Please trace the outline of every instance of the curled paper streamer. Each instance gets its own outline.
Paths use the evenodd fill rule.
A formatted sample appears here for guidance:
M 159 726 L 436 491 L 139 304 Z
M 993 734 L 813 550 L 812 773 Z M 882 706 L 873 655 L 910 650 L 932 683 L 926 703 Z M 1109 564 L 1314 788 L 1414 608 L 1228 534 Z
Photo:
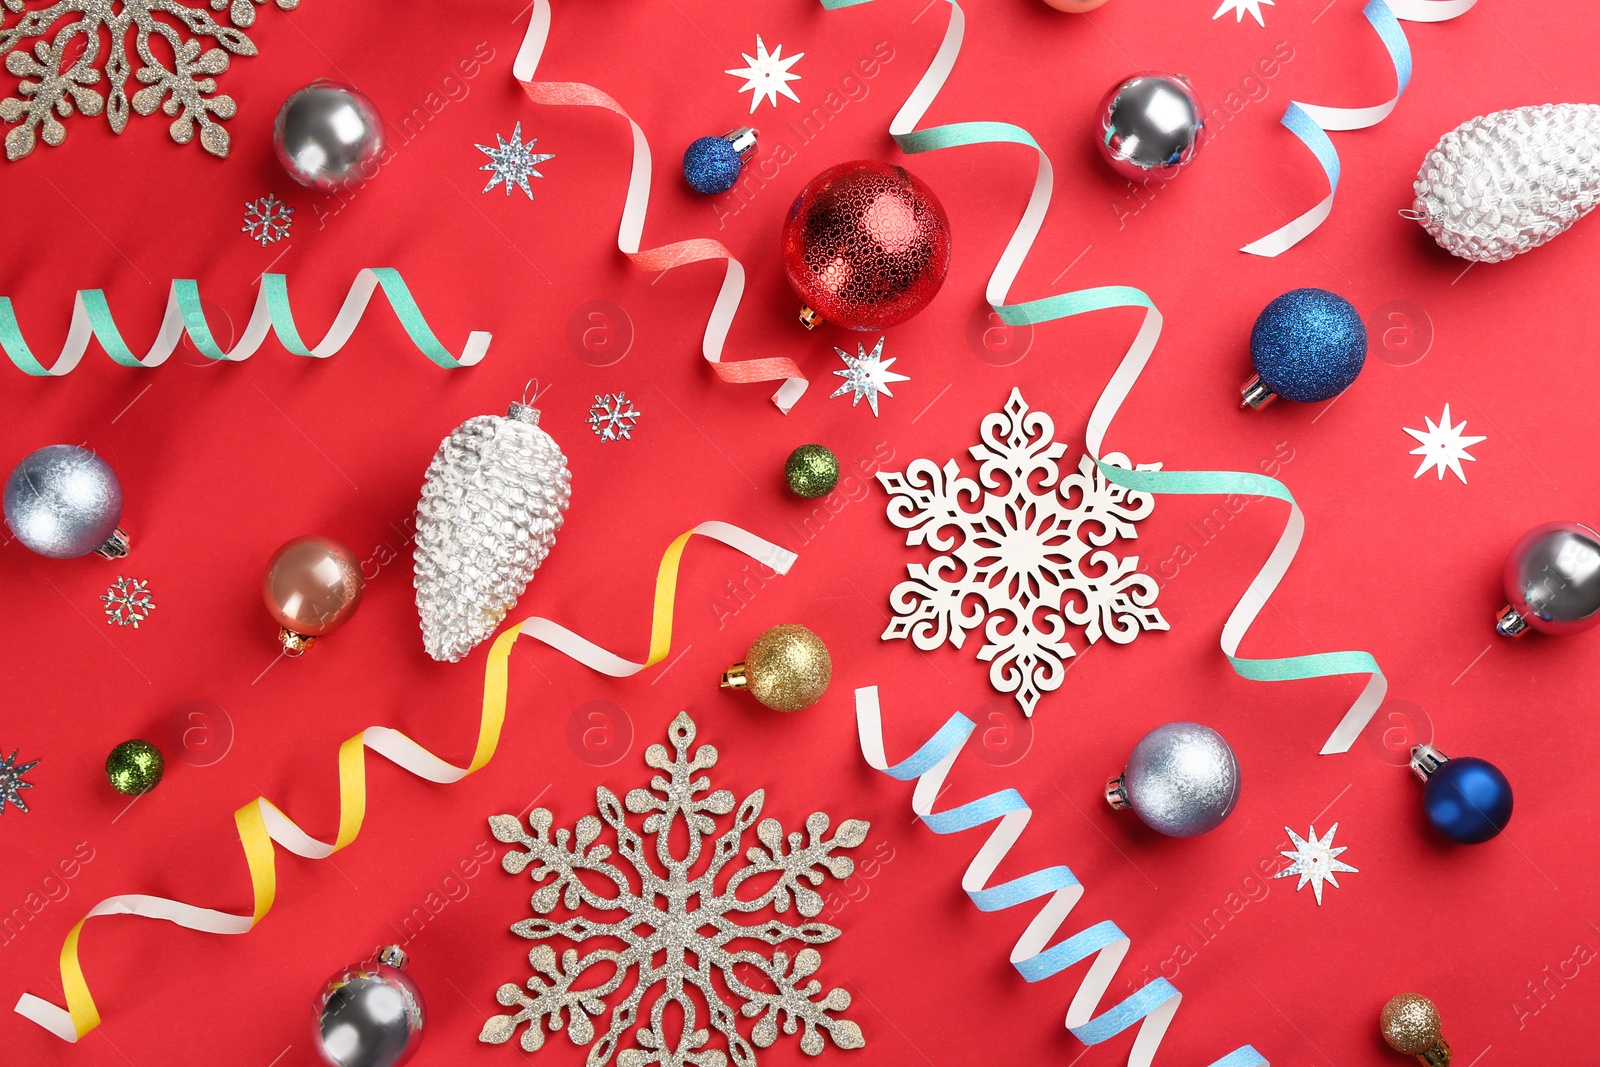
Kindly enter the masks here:
M 398 271 L 391 268 L 365 268 L 358 273 L 335 319 L 320 342 L 309 348 L 302 339 L 290 308 L 285 275 L 264 274 L 252 314 L 238 342 L 226 351 L 218 345 L 206 319 L 195 280 L 173 280 L 163 321 L 157 336 L 144 357 L 137 356 L 125 343 L 101 289 L 77 291 L 69 333 L 59 358 L 48 368 L 42 364 L 26 344 L 9 298 L 0 296 L 0 346 L 19 369 L 33 376 L 62 376 L 76 368 L 92 340 L 97 340 L 113 361 L 126 367 L 157 367 L 170 357 L 186 334 L 199 353 L 215 361 L 241 361 L 256 353 L 270 332 L 290 354 L 321 359 L 337 353 L 353 334 L 377 288 L 382 291 L 415 347 L 440 367 L 452 369 L 475 365 L 484 357 L 492 336 L 484 331 L 471 332 L 459 358 L 441 344 L 429 326 Z
M 1340 165 L 1337 152 L 1326 132 L 1364 129 L 1375 125 L 1391 114 L 1412 78 L 1412 58 L 1408 41 L 1399 21 L 1440 22 L 1458 17 L 1476 4 L 1474 0 L 1370 0 L 1362 12 L 1385 46 L 1396 71 L 1397 88 L 1394 96 L 1382 104 L 1357 108 L 1328 107 L 1291 101 L 1280 122 L 1312 152 L 1325 171 L 1329 187 L 1327 196 L 1308 211 L 1273 232 L 1241 248 L 1243 252 L 1272 258 L 1288 250 L 1316 230 L 1331 212 L 1340 177 Z
M 858 733 L 863 756 L 870 766 L 900 781 L 916 780 L 912 809 L 935 834 L 950 834 L 998 822 L 964 873 L 961 886 L 980 911 L 999 911 L 1048 897 L 1011 952 L 1009 960 L 1029 983 L 1046 979 L 1087 959 L 1095 957 L 1068 1008 L 1064 1025 L 1084 1045 L 1098 1044 L 1137 1024 L 1141 1024 L 1127 1059 L 1128 1067 L 1149 1067 L 1183 997 L 1167 978 L 1157 977 L 1120 1002 L 1096 1014 L 1131 944 L 1127 935 L 1110 920 L 1097 923 L 1052 946 L 1048 945 L 1084 894 L 1084 886 L 1066 865 L 1049 867 L 997 885 L 988 884 L 1032 818 L 1032 811 L 1016 789 L 1007 789 L 938 813 L 932 810 L 946 778 L 976 724 L 958 712 L 912 756 L 891 767 L 885 755 L 877 687 L 856 689 Z M 1264 1067 L 1269 1062 L 1251 1045 L 1244 1045 L 1213 1062 L 1209 1067 Z
M 771 399 L 786 415 L 807 389 L 808 382 L 793 359 L 779 357 L 723 362 L 726 339 L 745 288 L 744 266 L 719 242 L 708 238 L 692 239 L 641 251 L 642 234 L 648 203 L 653 159 L 643 130 L 614 99 L 602 91 L 584 83 L 531 81 L 549 34 L 550 18 L 549 0 L 534 0 L 530 24 L 513 66 L 513 74 L 531 100 L 545 105 L 601 107 L 627 120 L 632 131 L 633 163 L 617 237 L 618 248 L 637 266 L 655 273 L 706 260 L 726 261 L 725 275 L 705 328 L 701 352 L 720 381 L 736 384 L 783 381 Z
M 1126 286 L 1101 286 L 1014 304 L 1007 303 L 1010 288 L 1042 224 L 1054 188 L 1051 161 L 1026 130 L 1004 122 L 967 122 L 915 130 L 952 70 L 964 35 L 964 14 L 956 0 L 947 0 L 952 12 L 946 34 L 931 65 L 890 124 L 889 132 L 907 154 L 988 143 L 1023 144 L 1038 152 L 1039 167 L 1026 209 L 990 278 L 984 295 L 996 314 L 1008 325 L 1033 325 L 1099 310 L 1125 307 L 1142 309 L 1146 315 L 1133 341 L 1091 412 L 1084 445 L 1108 480 L 1135 490 L 1188 495 L 1248 493 L 1269 496 L 1290 504 L 1290 517 L 1277 545 L 1228 618 L 1221 635 L 1221 648 L 1237 674 L 1256 681 L 1286 681 L 1349 674 L 1369 674 L 1368 682 L 1320 751 L 1324 754 L 1347 751 L 1381 704 L 1388 685 L 1374 657 L 1363 651 L 1346 651 L 1273 659 L 1244 659 L 1237 655 L 1243 637 L 1285 575 L 1304 536 L 1305 518 L 1285 485 L 1264 475 L 1241 472 L 1134 471 L 1100 462 L 1104 435 L 1152 354 L 1161 332 L 1162 316 L 1145 292 Z M 872 0 L 820 0 L 826 9 L 849 7 Z
M 99 915 L 129 915 L 166 920 L 188 929 L 215 934 L 246 934 L 270 912 L 276 892 L 274 843 L 305 859 L 324 859 L 348 846 L 358 836 L 366 813 L 365 748 L 416 776 L 437 784 L 454 783 L 487 765 L 496 750 L 506 711 L 509 657 L 519 636 L 531 637 L 600 673 L 615 677 L 629 677 L 664 659 L 671 645 L 672 619 L 679 562 L 686 543 L 696 534 L 721 542 L 781 573 L 787 573 L 797 555 L 732 524 L 713 521 L 698 525 L 673 541 L 662 558 L 656 583 L 649 652 L 643 663 L 625 660 L 547 618 L 533 617 L 503 631 L 493 642 L 486 663 L 480 727 L 473 757 L 465 768 L 449 764 L 396 729 L 372 726 L 345 741 L 338 750 L 340 822 L 334 842 L 322 842 L 308 835 L 270 801 L 260 796 L 235 811 L 235 822 L 250 875 L 254 904 L 250 914 L 234 914 L 143 894 L 118 895 L 98 902 L 71 930 L 62 947 L 60 966 L 66 1009 L 31 994 L 23 994 L 13 1010 L 63 1039 L 73 1043 L 99 1025 L 100 1017 L 78 959 L 77 946 L 85 922 Z

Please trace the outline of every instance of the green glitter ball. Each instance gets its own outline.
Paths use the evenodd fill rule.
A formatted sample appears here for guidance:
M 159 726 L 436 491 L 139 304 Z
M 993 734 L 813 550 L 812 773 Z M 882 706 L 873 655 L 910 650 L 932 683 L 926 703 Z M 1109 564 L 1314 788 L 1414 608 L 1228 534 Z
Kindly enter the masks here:
M 826 447 L 815 444 L 805 444 L 793 451 L 788 458 L 785 467 L 785 476 L 790 489 L 797 495 L 803 498 L 812 499 L 825 496 L 834 490 L 838 482 L 840 470 L 836 456 Z
M 164 770 L 164 760 L 157 747 L 147 741 L 135 739 L 123 742 L 115 747 L 106 760 L 105 768 L 108 781 L 121 794 L 135 796 L 148 792 L 161 781 Z

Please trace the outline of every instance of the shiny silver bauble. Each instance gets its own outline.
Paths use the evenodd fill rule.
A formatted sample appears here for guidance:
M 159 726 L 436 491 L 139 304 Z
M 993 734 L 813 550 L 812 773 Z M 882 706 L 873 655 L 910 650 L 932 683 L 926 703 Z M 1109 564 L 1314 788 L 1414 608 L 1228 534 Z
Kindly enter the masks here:
M 413 1057 L 422 1040 L 425 1020 L 424 1003 L 416 986 L 403 971 L 408 957 L 396 945 L 378 949 L 373 958 L 345 967 L 329 979 L 314 1004 L 313 1043 L 323 1060 L 334 1067 L 399 1067 Z
M 329 193 L 375 177 L 384 147 L 383 123 L 373 102 L 353 86 L 322 79 L 290 95 L 278 113 L 273 134 L 277 156 L 291 176 L 303 185 Z
M 110 559 L 127 554 L 127 535 L 117 528 L 123 511 L 123 495 L 119 481 L 108 463 L 89 449 L 74 445 L 58 444 L 38 449 L 19 462 L 6 481 L 4 492 L 4 515 L 9 528 L 27 548 L 50 558 L 76 558 L 96 551 Z
M 1173 722 L 1154 729 L 1137 743 L 1122 775 L 1108 782 L 1107 799 L 1114 808 L 1130 808 L 1151 828 L 1170 837 L 1191 837 L 1213 830 L 1230 815 L 1237 803 L 1240 789 L 1240 769 L 1232 749 L 1217 731 L 1193 722 Z
M 1185 78 L 1155 71 L 1140 72 L 1110 89 L 1103 97 L 1098 110 L 1095 129 L 1099 150 L 1115 171 L 1131 180 L 1170 179 L 1195 158 L 1206 136 L 1204 109 Z

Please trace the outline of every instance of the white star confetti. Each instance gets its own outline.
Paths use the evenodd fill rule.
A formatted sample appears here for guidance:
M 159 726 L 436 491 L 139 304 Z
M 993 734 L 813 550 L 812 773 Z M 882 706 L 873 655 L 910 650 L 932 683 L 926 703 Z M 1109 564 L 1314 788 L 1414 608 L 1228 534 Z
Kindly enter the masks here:
M 1425 416 L 1426 430 L 1419 430 L 1403 427 L 1404 431 L 1421 443 L 1408 454 L 1424 457 L 1413 477 L 1418 478 L 1431 467 L 1436 467 L 1441 482 L 1448 467 L 1464 485 L 1467 481 L 1460 461 L 1477 461 L 1465 450 L 1470 446 L 1486 440 L 1486 436 L 1469 436 L 1462 434 L 1466 427 L 1465 419 L 1458 425 L 1451 425 L 1450 407 L 1446 403 L 1441 420 L 1437 425 L 1431 418 Z
M 1250 14 L 1260 26 L 1264 27 L 1263 15 L 1260 9 L 1261 5 L 1274 6 L 1274 0 L 1224 0 L 1212 17 L 1215 21 L 1231 9 L 1235 13 L 1237 25 L 1246 13 Z
M 20 795 L 20 790 L 33 788 L 32 784 L 23 780 L 22 775 L 37 765 L 39 761 L 35 760 L 21 765 L 16 764 L 17 750 L 13 750 L 10 756 L 0 759 L 0 814 L 3 814 L 8 801 L 21 812 L 27 813 L 28 809 Z
M 138 628 L 141 622 L 146 620 L 156 605 L 146 580 L 128 578 L 119 575 L 116 580 L 100 598 L 104 604 L 108 625 L 113 624 Z
M 242 232 L 248 234 L 251 239 L 259 241 L 263 248 L 269 243 L 275 243 L 288 237 L 294 210 L 270 194 L 246 204 Z
M 1332 841 L 1339 825 L 1335 823 L 1324 839 L 1318 840 L 1313 824 L 1307 842 L 1286 826 L 1285 830 L 1295 847 L 1294 851 L 1282 851 L 1281 855 L 1294 861 L 1286 868 L 1276 873 L 1273 878 L 1289 877 L 1298 874 L 1300 879 L 1295 888 L 1297 892 L 1310 881 L 1319 907 L 1322 902 L 1323 881 L 1339 888 L 1334 872 L 1359 873 L 1357 869 L 1337 859 L 1349 846 L 1332 847 Z
M 480 144 L 474 146 L 489 157 L 490 161 L 478 169 L 492 172 L 492 177 L 481 192 L 486 193 L 502 183 L 508 197 L 513 186 L 520 188 L 531 200 L 533 196 L 528 177 L 543 178 L 542 174 L 536 169 L 537 165 L 554 158 L 554 154 L 532 152 L 538 138 L 534 138 L 523 144 L 519 120 L 515 127 L 512 140 L 508 142 L 496 133 L 498 147 L 494 148 Z
M 806 53 L 798 53 L 787 58 L 782 57 L 781 44 L 769 54 L 762 39 L 758 33 L 755 56 L 741 53 L 748 66 L 744 68 L 727 69 L 724 73 L 747 79 L 738 92 L 752 91 L 750 112 L 754 113 L 762 100 L 767 99 L 775 108 L 779 92 L 799 104 L 799 99 L 787 83 L 802 78 L 788 71 Z
M 888 385 L 892 382 L 909 381 L 909 377 L 888 370 L 898 357 L 880 360 L 885 338 L 880 337 L 872 353 L 868 355 L 858 341 L 858 356 L 851 356 L 845 351 L 836 347 L 835 352 L 845 361 L 846 369 L 832 372 L 846 380 L 829 398 L 837 397 L 848 392 L 852 394 L 852 408 L 862 399 L 866 398 L 874 415 L 878 416 L 878 395 L 893 397 Z

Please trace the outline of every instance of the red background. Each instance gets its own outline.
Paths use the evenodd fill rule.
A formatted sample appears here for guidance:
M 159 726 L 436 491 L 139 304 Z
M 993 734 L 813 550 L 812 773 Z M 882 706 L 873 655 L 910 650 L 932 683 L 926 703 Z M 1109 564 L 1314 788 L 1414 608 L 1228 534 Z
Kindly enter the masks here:
M 0 549 L 0 596 L 9 614 L 2 744 L 36 760 L 29 813 L 4 815 L 0 899 L 7 914 L 48 888 L 57 898 L 4 935 L 5 993 L 56 997 L 60 939 L 95 900 L 136 891 L 247 911 L 250 894 L 230 812 L 262 793 L 317 835 L 334 835 L 336 745 L 366 725 L 394 725 L 457 763 L 471 754 L 485 647 L 459 666 L 430 662 L 417 635 L 405 529 L 428 457 L 450 427 L 545 383 L 544 423 L 570 456 L 575 506 L 518 615 L 545 614 L 626 655 L 642 656 L 658 553 L 694 522 L 726 518 L 801 551 L 791 575 L 733 595 L 745 560 L 709 542 L 690 546 L 681 580 L 675 658 L 630 681 L 606 680 L 527 641 L 514 658 L 507 732 L 494 763 L 461 784 L 437 788 L 373 761 L 363 834 L 328 863 L 280 855 L 278 906 L 251 936 L 217 938 L 133 918 L 91 922 L 81 955 L 106 1023 L 74 1049 L 6 1011 L 0 1018 L 5 1063 L 311 1063 L 308 1005 L 325 976 L 381 941 L 404 939 L 432 1015 L 421 1063 L 510 1062 L 522 1054 L 474 1041 L 499 984 L 526 978 L 526 944 L 505 929 L 527 913 L 527 883 L 470 861 L 488 839 L 484 818 L 541 800 L 564 826 L 592 808 L 594 787 L 644 784 L 643 750 L 684 707 L 721 751 L 720 786 L 769 789 L 768 812 L 795 826 L 812 810 L 872 820 L 871 849 L 893 859 L 853 884 L 821 977 L 852 989 L 869 1048 L 838 1063 L 1123 1062 L 1131 1033 L 1086 1051 L 1060 1024 L 1084 967 L 1030 987 L 1005 959 L 1033 909 L 981 915 L 957 888 L 980 832 L 939 839 L 911 819 L 910 789 L 864 767 L 855 740 L 852 689 L 881 685 L 891 757 L 907 754 L 958 708 L 981 720 L 982 738 L 955 768 L 946 803 L 1015 785 L 1037 812 L 1003 877 L 1065 862 L 1088 887 L 1064 934 L 1112 918 L 1134 941 L 1106 1007 L 1189 944 L 1174 981 L 1186 998 L 1158 1062 L 1205 1063 L 1248 1041 L 1278 1064 L 1401 1063 L 1377 1037 L 1378 1006 L 1402 989 L 1434 997 L 1463 1066 L 1555 1061 L 1596 1041 L 1594 853 L 1594 638 L 1495 640 L 1502 553 L 1535 522 L 1594 516 L 1593 222 L 1528 257 L 1468 271 L 1397 215 L 1423 153 L 1460 121 L 1500 107 L 1600 99 L 1587 4 L 1482 5 L 1453 23 L 1408 26 L 1417 75 L 1394 115 L 1372 130 L 1333 135 L 1345 168 L 1334 216 L 1311 240 L 1274 261 L 1235 251 L 1322 195 L 1317 164 L 1276 121 L 1291 98 L 1354 107 L 1387 98 L 1393 73 L 1358 4 L 1281 0 L 1262 27 L 1212 19 L 1209 0 L 1115 1 L 1086 17 L 1021 0 L 972 5 L 965 49 L 929 120 L 1007 119 L 1031 130 L 1056 162 L 1057 195 L 1013 298 L 1102 284 L 1139 285 L 1164 309 L 1167 333 L 1107 445 L 1172 469 L 1254 468 L 1275 454 L 1310 519 L 1305 548 L 1243 649 L 1257 657 L 1368 647 L 1391 677 L 1391 702 L 1347 755 L 1316 755 L 1361 679 L 1259 685 L 1235 678 L 1215 646 L 1221 623 L 1280 532 L 1282 505 L 1255 502 L 1202 546 L 1195 532 L 1217 501 L 1162 498 L 1137 543 L 1147 569 L 1196 548 L 1159 600 L 1173 630 L 1084 654 L 1030 723 L 990 690 L 974 653 L 879 642 L 889 592 L 913 557 L 884 518 L 882 492 L 847 481 L 826 524 L 782 488 L 782 458 L 801 441 L 827 442 L 847 466 L 960 456 L 1013 385 L 1054 417 L 1075 461 L 1086 413 L 1136 328 L 1136 312 L 1112 311 L 983 341 L 983 285 L 1032 188 L 1035 156 L 1019 147 L 962 148 L 911 160 L 951 214 L 956 260 L 938 301 L 885 343 L 908 375 L 879 417 L 830 398 L 842 330 L 802 331 L 776 255 L 780 214 L 811 174 L 850 157 L 901 158 L 884 130 L 942 39 L 946 8 L 891 0 L 829 15 L 810 3 L 561 3 L 539 76 L 590 82 L 615 96 L 645 128 L 657 159 L 645 245 L 715 235 L 751 274 L 729 356 L 790 355 L 815 384 L 787 419 L 754 387 L 718 384 L 697 354 L 719 267 L 642 274 L 613 245 L 630 159 L 626 126 L 604 111 L 531 107 L 509 73 L 526 17 L 517 4 L 404 2 L 263 7 L 249 58 L 221 78 L 240 106 L 226 162 L 170 143 L 159 115 L 112 136 L 102 120 L 71 118 L 67 143 L 0 168 L 9 255 L 0 277 L 36 353 L 59 350 L 76 288 L 103 287 L 130 344 L 155 336 L 171 278 L 195 278 L 224 340 L 245 321 L 261 271 L 285 272 L 302 332 L 318 338 L 360 266 L 397 266 L 445 344 L 487 328 L 495 340 L 482 366 L 447 373 L 415 352 L 380 301 L 333 360 L 298 360 L 270 343 L 247 364 L 211 366 L 189 350 L 156 371 L 120 369 L 95 351 L 65 380 L 8 378 L 0 464 L 50 442 L 87 442 L 119 471 L 135 550 L 126 562 L 44 560 L 13 542 Z M 1251 320 L 1274 294 L 1306 284 L 1341 291 L 1373 324 L 1373 355 L 1361 380 L 1333 405 L 1235 411 Z M 1223 829 L 1195 841 L 1164 840 L 1105 808 L 1099 791 L 1144 731 L 1176 718 L 1206 721 L 1231 739 L 1245 770 L 1241 805 Z M 1236 110 L 1190 171 L 1144 205 L 1095 158 L 1087 115 L 1108 84 L 1146 67 L 1185 71 L 1206 101 Z M 397 157 L 339 212 L 287 180 L 270 153 L 271 119 L 288 92 L 323 75 L 359 83 L 388 116 Z M 280 662 L 258 589 L 271 550 L 308 531 L 339 537 L 375 571 L 358 617 L 302 660 Z M 683 145 L 748 119 L 732 77 L 757 35 L 801 59 L 797 95 L 753 119 L 796 157 L 746 202 L 695 197 L 676 172 Z M 1431 735 L 1447 753 L 1493 758 L 1519 790 L 1510 831 L 1481 848 L 1451 848 L 1426 829 L 1404 748 Z M 835 651 L 835 684 L 819 706 L 787 718 L 715 688 L 717 673 L 769 624 L 808 623 Z M 1324 899 L 1252 876 L 1313 819 L 1360 869 Z M 550 160 L 534 199 L 484 195 L 476 149 L 519 121 Z M 1464 485 L 1414 473 L 1408 435 L 1447 404 L 1483 441 Z M 131 807 L 104 783 L 104 754 L 136 735 L 169 751 L 167 781 Z M 788 131 L 883 41 L 894 56 L 809 143 Z M 97 598 L 118 571 L 149 580 L 159 608 L 139 631 L 106 626 Z M 592 395 L 619 388 L 644 410 L 635 441 L 603 444 L 582 423 Z M 271 191 L 296 208 L 292 239 L 263 249 L 238 233 L 243 203 Z M 597 752 L 576 741 L 599 707 L 633 738 Z M 1294 52 L 1269 81 L 1250 75 L 1282 41 Z M 574 1065 L 584 1056 L 556 1035 L 539 1058 Z M 75 850 L 93 854 L 68 881 L 46 881 Z M 763 1062 L 803 1060 L 786 1041 Z

